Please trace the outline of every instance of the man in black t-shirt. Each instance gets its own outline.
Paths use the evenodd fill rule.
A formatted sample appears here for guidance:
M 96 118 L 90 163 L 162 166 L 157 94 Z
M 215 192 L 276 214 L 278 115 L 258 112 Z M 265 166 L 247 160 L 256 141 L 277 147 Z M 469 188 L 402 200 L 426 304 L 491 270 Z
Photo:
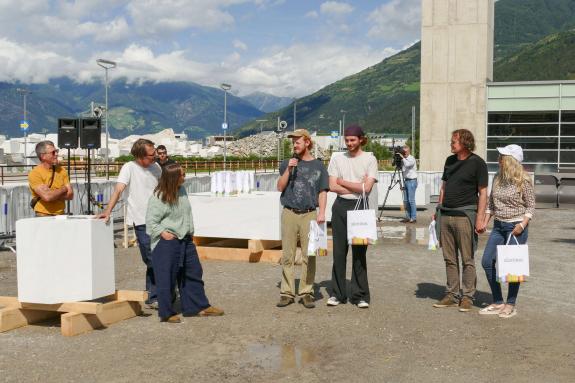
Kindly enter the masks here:
M 315 275 L 315 257 L 307 255 L 308 240 L 310 221 L 315 220 L 319 223 L 325 222 L 325 211 L 329 181 L 327 171 L 323 163 L 311 155 L 310 151 L 313 145 L 309 132 L 304 129 L 297 129 L 287 137 L 293 138 L 294 154 L 291 159 L 283 161 L 280 166 L 280 177 L 277 184 L 278 191 L 282 192 L 280 200 L 284 208 L 282 214 L 282 278 L 280 296 L 278 307 L 284 307 L 294 302 L 295 294 L 294 266 L 298 237 L 301 245 L 302 261 L 302 268 L 299 286 L 299 292 L 303 305 L 307 308 L 314 308 L 313 286 Z M 319 206 L 319 212 L 315 211 Z
M 163 169 L 165 166 L 170 164 L 175 163 L 175 161 L 168 157 L 167 150 L 165 146 L 163 145 L 159 145 L 156 149 L 156 154 L 157 156 L 156 161 L 161 168 Z
M 477 241 L 477 235 L 485 231 L 484 219 L 487 201 L 488 170 L 485 161 L 474 153 L 475 145 L 474 138 L 471 132 L 465 129 L 453 131 L 451 141 L 451 151 L 453 155 L 447 158 L 444 169 L 437 213 L 438 220 L 437 227 L 446 267 L 447 281 L 446 296 L 433 305 L 439 308 L 455 306 L 459 306 L 459 311 L 466 312 L 471 310 L 476 287 L 476 275 L 474 255 Z M 459 253 L 461 254 L 462 270 L 461 284 L 463 285 L 461 298 L 460 289 Z

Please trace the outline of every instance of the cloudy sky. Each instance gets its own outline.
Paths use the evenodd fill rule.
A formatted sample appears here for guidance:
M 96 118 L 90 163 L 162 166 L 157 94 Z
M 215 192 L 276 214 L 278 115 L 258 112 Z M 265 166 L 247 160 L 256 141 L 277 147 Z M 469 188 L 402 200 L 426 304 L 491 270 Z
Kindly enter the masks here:
M 43 83 L 54 77 L 67 76 L 81 82 L 93 81 L 104 74 L 94 61 L 99 57 L 119 62 L 118 67 L 109 73 L 112 78 L 122 76 L 134 81 L 148 80 L 161 81 L 191 81 L 212 87 L 224 81 L 232 84 L 234 93 L 242 95 L 258 90 L 281 96 L 303 96 L 337 80 L 370 66 L 414 43 L 420 36 L 420 0 L 384 0 L 336 1 L 291 0 L 0 0 L 0 81 L 34 83 Z

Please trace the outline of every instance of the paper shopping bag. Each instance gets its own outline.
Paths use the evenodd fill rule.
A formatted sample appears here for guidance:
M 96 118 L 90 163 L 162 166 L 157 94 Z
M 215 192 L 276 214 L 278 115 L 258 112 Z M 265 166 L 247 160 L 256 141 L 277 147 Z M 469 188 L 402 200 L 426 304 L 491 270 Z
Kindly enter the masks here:
M 376 217 L 375 210 L 371 209 L 365 209 L 363 210 L 351 210 L 347 211 L 347 232 L 348 244 L 353 245 L 362 245 L 375 244 L 377 241 L 377 236 Z
M 516 243 L 515 245 L 510 245 L 509 242 L 511 235 L 510 237 L 505 245 L 497 245 L 497 277 L 498 281 L 506 283 L 513 282 L 525 282 L 530 273 L 529 266 L 529 260 L 528 245 L 522 245 L 518 244 L 517 238 L 514 236 Z
M 319 224 L 313 219 L 310 223 L 308 247 L 308 256 L 327 256 L 327 227 L 326 222 Z
M 428 250 L 437 250 L 440 246 L 439 247 L 439 242 L 437 238 L 436 227 L 436 222 L 437 221 L 433 220 L 428 227 L 429 237 L 428 246 Z

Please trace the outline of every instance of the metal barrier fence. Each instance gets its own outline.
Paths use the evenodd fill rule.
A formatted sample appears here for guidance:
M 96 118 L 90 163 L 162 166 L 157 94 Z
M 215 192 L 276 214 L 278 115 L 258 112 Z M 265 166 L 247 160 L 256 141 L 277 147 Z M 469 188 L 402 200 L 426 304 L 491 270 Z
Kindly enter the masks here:
M 33 217 L 34 213 L 29 205 L 31 198 L 31 194 L 28 185 L 23 183 L 14 183 L 12 184 L 0 186 L 0 203 L 2 207 L 2 216 L 0 220 L 0 235 L 11 234 L 15 232 L 15 224 L 18 219 Z M 87 203 L 86 184 L 72 181 L 74 193 L 74 198 L 70 203 L 70 209 L 73 214 L 83 214 L 87 209 Z M 115 180 L 95 180 L 91 182 L 91 192 L 95 199 L 101 201 L 109 201 L 114 189 L 116 182 Z M 185 188 L 188 193 L 209 192 L 211 185 L 211 175 L 201 175 L 199 176 L 188 176 L 184 184 Z M 276 184 L 278 173 L 273 173 L 257 173 L 255 179 L 258 190 L 265 191 L 271 191 L 276 190 Z M 123 218 L 123 199 L 116 206 L 113 213 L 115 218 Z M 93 205 L 93 211 L 97 213 L 103 210 Z
M 239 170 L 253 170 L 256 174 L 263 173 L 276 173 L 281 161 L 275 160 L 239 160 L 237 161 L 226 161 L 226 170 L 234 171 Z M 28 173 L 35 165 L 0 165 L 0 185 L 27 182 L 27 177 Z M 212 172 L 224 170 L 224 161 L 181 161 L 180 163 L 188 174 L 199 175 L 206 174 L 210 176 Z M 109 164 L 95 163 L 90 163 L 92 179 L 93 178 L 106 176 L 106 167 L 112 176 L 116 176 L 124 163 L 118 162 L 114 162 Z M 77 182 L 86 180 L 87 175 L 87 162 L 83 161 L 72 161 L 70 164 L 70 179 Z M 379 169 L 386 169 L 392 166 L 391 160 L 380 160 L 378 164 Z M 61 161 L 62 166 L 67 167 L 66 161 Z M 322 162 L 327 166 L 329 162 L 327 159 Z

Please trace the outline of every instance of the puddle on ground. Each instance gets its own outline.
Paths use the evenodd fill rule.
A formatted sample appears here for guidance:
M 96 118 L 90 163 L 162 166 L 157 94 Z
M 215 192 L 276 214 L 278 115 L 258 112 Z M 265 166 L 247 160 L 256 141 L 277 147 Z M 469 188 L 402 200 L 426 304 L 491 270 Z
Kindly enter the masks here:
M 287 345 L 259 344 L 254 344 L 248 345 L 247 350 L 249 360 L 267 370 L 276 371 L 282 371 L 294 369 L 300 369 L 316 362 L 316 357 L 314 352 L 308 349 L 302 348 L 297 346 Z
M 396 226 L 384 225 L 378 227 L 378 237 L 383 239 L 396 240 L 404 240 L 406 243 L 418 245 L 427 245 L 428 237 L 427 228 L 421 227 L 415 227 L 412 225 L 406 225 Z

